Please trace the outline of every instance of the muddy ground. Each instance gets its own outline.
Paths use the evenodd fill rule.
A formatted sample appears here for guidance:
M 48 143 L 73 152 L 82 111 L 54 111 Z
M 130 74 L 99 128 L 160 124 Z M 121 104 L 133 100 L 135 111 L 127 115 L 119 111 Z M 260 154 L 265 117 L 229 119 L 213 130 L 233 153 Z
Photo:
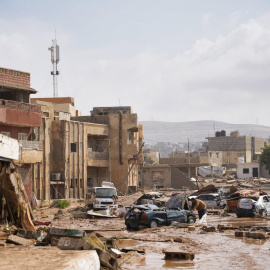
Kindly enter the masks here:
M 54 208 L 35 210 L 36 215 L 40 221 L 53 221 L 50 226 L 64 228 L 77 229 L 84 230 L 88 233 L 97 233 L 105 237 L 112 237 L 116 239 L 119 249 L 123 248 L 128 252 L 124 254 L 118 259 L 119 269 L 210 269 L 267 269 L 270 264 L 270 241 L 268 238 L 268 232 L 263 232 L 267 236 L 266 240 L 243 238 L 237 238 L 234 236 L 235 232 L 235 227 L 244 226 L 249 226 L 248 230 L 254 230 L 256 226 L 265 227 L 270 225 L 270 220 L 261 218 L 237 218 L 233 213 L 226 216 L 208 214 L 207 219 L 207 226 L 214 226 L 216 229 L 220 224 L 226 226 L 227 230 L 212 232 L 206 232 L 202 230 L 202 226 L 195 227 L 195 231 L 189 231 L 187 227 L 176 225 L 142 229 L 138 231 L 127 231 L 124 224 L 124 218 L 101 219 L 91 218 L 87 217 L 82 204 L 75 204 L 63 210 Z M 163 250 L 167 251 L 190 252 L 195 254 L 194 261 L 164 260 Z M 232 229 L 227 228 L 232 225 Z

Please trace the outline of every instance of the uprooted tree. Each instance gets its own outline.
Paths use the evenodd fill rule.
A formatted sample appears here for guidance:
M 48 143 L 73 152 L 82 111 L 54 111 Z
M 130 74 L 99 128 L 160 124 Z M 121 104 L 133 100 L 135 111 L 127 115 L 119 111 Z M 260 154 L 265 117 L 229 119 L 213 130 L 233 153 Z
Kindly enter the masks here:
M 262 153 L 260 154 L 258 159 L 260 164 L 262 165 L 266 165 L 266 168 L 269 169 L 270 169 L 270 145 L 268 145 L 263 148 L 262 149 Z

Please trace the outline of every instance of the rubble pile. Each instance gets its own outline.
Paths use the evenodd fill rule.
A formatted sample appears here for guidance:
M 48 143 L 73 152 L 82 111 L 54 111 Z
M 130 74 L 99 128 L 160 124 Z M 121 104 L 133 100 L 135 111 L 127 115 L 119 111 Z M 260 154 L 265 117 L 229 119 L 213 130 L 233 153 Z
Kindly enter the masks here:
M 0 162 L 0 197 L 1 219 L 3 224 L 12 224 L 27 230 L 36 230 L 32 221 L 33 214 L 31 207 L 28 199 L 26 193 L 24 186 L 19 176 L 18 167 L 11 162 Z

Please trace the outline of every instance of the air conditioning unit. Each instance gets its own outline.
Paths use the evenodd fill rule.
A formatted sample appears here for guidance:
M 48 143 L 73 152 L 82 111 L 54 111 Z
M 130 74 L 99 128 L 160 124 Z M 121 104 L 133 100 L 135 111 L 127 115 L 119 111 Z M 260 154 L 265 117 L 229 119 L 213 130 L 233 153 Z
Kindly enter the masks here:
M 51 176 L 51 180 L 54 181 L 60 181 L 61 179 L 61 173 L 52 173 Z

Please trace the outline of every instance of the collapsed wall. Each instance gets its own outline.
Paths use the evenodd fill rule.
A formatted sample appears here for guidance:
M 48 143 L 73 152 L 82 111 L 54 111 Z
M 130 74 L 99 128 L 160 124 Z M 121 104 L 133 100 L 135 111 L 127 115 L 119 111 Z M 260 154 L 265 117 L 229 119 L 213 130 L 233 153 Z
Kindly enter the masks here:
M 15 164 L 10 161 L 0 161 L 0 204 L 1 214 L 0 219 L 2 223 L 6 224 L 7 222 L 15 225 L 21 228 L 28 230 L 35 230 L 32 220 L 31 213 L 31 208 L 25 191 L 24 186 L 19 176 L 18 168 Z

